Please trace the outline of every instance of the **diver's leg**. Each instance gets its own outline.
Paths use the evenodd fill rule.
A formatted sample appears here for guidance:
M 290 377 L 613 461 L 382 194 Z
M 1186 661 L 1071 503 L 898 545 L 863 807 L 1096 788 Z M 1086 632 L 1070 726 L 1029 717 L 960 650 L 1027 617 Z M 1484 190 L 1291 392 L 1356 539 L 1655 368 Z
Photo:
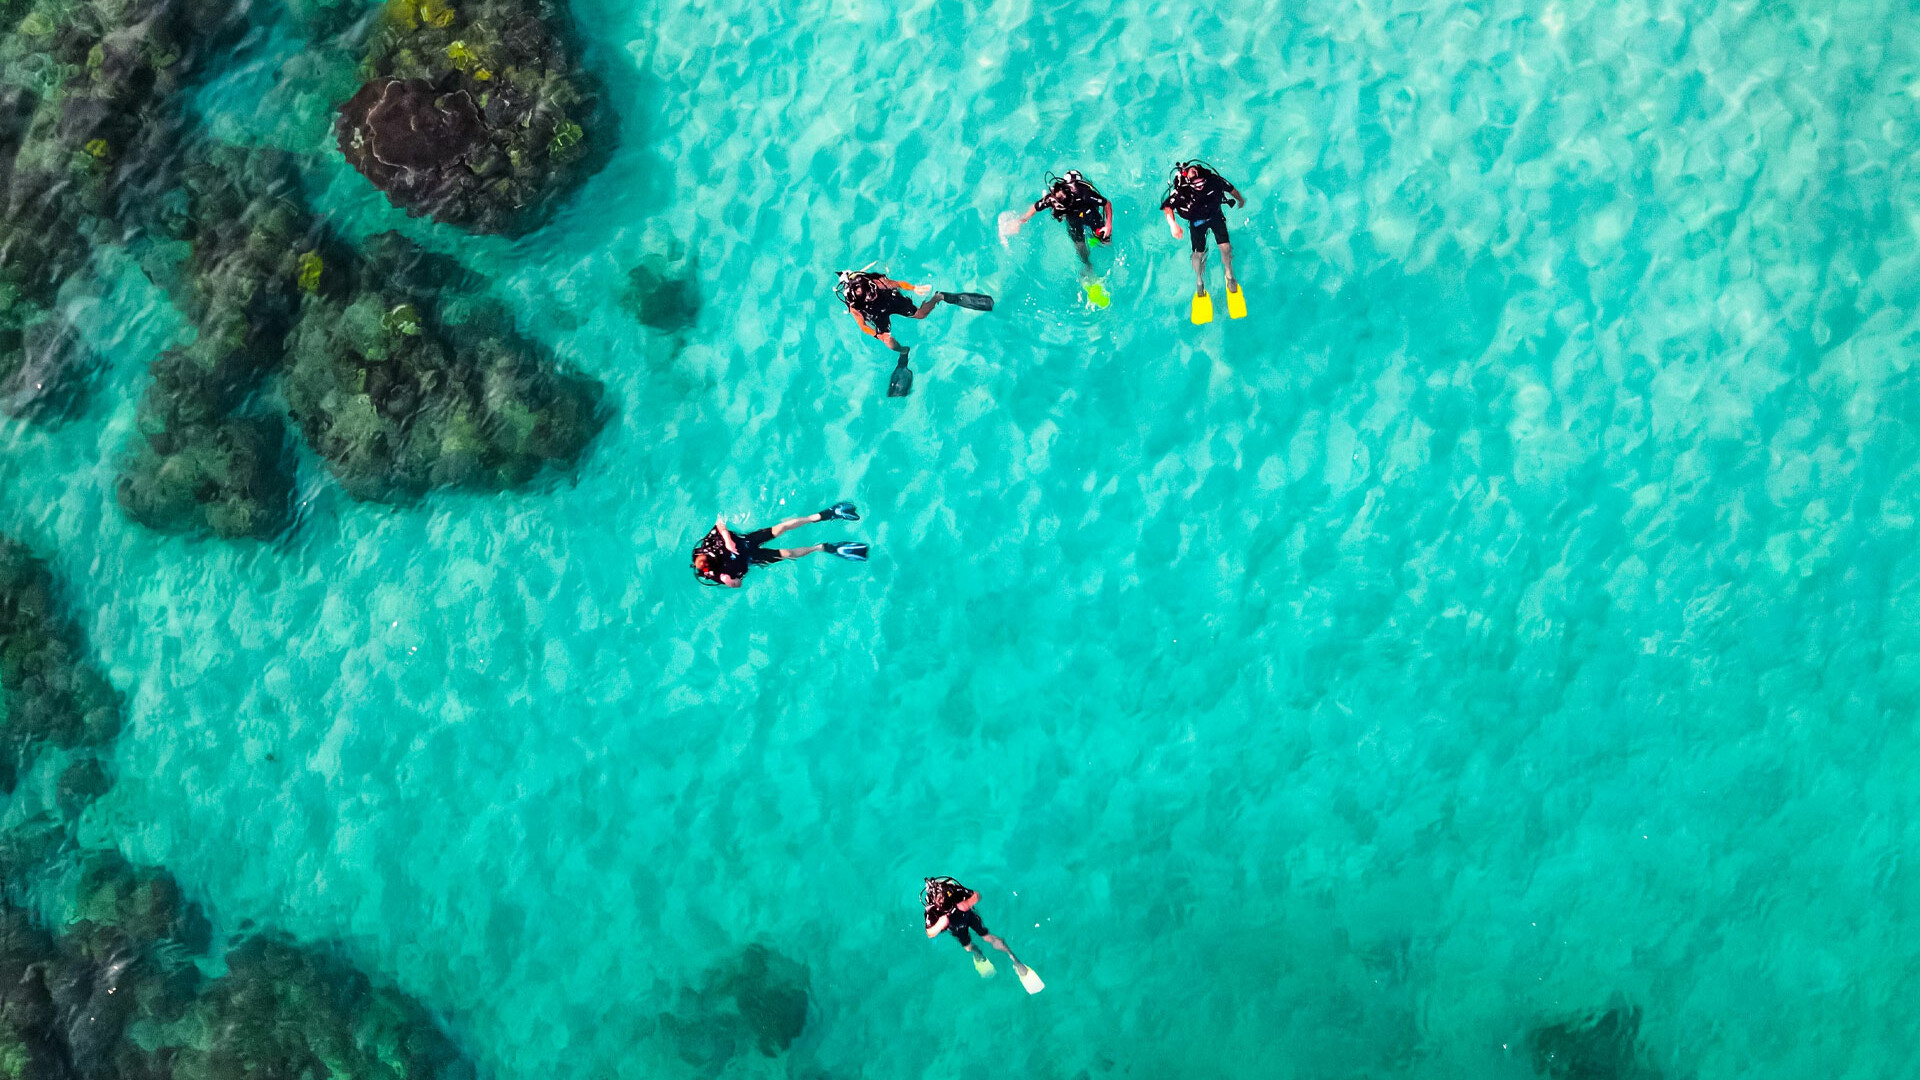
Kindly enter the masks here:
M 1204 249 L 1197 249 L 1192 252 L 1192 264 L 1196 277 L 1196 295 L 1206 295 L 1205 276 L 1205 265 L 1207 256 Z
M 823 519 L 820 513 L 784 520 L 771 527 L 772 536 L 776 537 L 799 526 L 817 522 Z
M 935 306 L 942 301 L 942 294 L 936 291 L 910 316 L 915 319 L 924 319 Z
M 1024 966 L 1012 952 L 1009 946 L 997 935 L 984 931 L 980 936 L 987 942 L 1002 952 L 1006 953 L 1017 969 Z
M 876 336 L 878 340 L 903 357 L 907 355 L 910 351 L 909 347 L 900 344 L 889 331 Z
M 1073 241 L 1078 255 L 1086 271 L 1091 272 L 1092 268 L 1089 247 L 1083 235 L 1076 235 Z
M 799 549 L 780 549 L 775 552 L 783 560 L 792 560 L 810 555 L 824 549 L 825 544 L 815 544 Z M 811 518 L 795 520 L 801 523 L 807 523 L 817 519 Z
M 1218 246 L 1222 257 L 1225 270 L 1225 279 L 1228 293 L 1236 290 L 1238 286 L 1231 258 L 1231 242 L 1221 242 Z

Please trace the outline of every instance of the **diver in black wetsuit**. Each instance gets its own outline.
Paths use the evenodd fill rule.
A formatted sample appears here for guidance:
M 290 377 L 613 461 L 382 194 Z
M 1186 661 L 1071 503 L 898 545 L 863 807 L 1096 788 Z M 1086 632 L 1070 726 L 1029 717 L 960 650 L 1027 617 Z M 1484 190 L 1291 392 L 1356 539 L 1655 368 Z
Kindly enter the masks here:
M 1098 242 L 1111 243 L 1113 214 L 1110 201 L 1077 170 L 1069 170 L 1064 177 L 1049 176 L 1049 189 L 1027 212 L 1011 225 L 1011 231 L 1015 232 L 1042 210 L 1051 210 L 1055 219 L 1065 221 L 1081 261 L 1090 271 L 1091 261 L 1086 235 L 1090 230 Z
M 1042 986 L 1038 977 L 1012 953 L 1005 941 L 988 931 L 974 908 L 980 898 L 979 894 L 949 877 L 925 878 L 921 897 L 925 911 L 926 935 L 930 939 L 949 931 L 971 955 L 977 972 L 984 978 L 994 975 L 994 965 L 971 940 L 971 933 L 978 933 L 984 941 L 1008 955 L 1017 974 L 1030 993 L 1037 993 Z
M 1227 291 L 1232 293 L 1239 289 L 1231 258 L 1231 245 L 1222 207 L 1223 202 L 1243 209 L 1248 202 L 1241 192 L 1209 165 L 1200 161 L 1184 161 L 1176 164 L 1172 180 L 1161 205 L 1174 239 L 1184 235 L 1174 215 L 1186 219 L 1191 235 L 1192 263 L 1197 279 L 1196 295 L 1205 297 L 1206 232 L 1211 231 L 1219 246 L 1225 268 Z
M 895 314 L 923 320 L 933 308 L 942 302 L 975 310 L 992 311 L 993 299 L 985 294 L 933 292 L 927 301 L 916 306 L 901 290 L 919 292 L 929 288 L 891 279 L 877 273 L 840 271 L 835 292 L 864 331 L 895 351 L 899 359 L 889 384 L 889 396 L 906 396 L 912 390 L 912 371 L 908 368 L 910 348 L 898 342 L 891 333 L 891 319 Z
M 693 570 L 703 585 L 739 588 L 746 573 L 753 566 L 800 558 L 822 550 L 851 561 L 867 561 L 868 544 L 853 541 L 827 542 L 796 549 L 771 549 L 763 545 L 796 527 L 826 520 L 858 521 L 859 516 L 853 504 L 845 501 L 811 515 L 785 520 L 773 526 L 738 535 L 729 531 L 723 518 L 717 519 L 715 527 L 695 546 L 691 561 Z

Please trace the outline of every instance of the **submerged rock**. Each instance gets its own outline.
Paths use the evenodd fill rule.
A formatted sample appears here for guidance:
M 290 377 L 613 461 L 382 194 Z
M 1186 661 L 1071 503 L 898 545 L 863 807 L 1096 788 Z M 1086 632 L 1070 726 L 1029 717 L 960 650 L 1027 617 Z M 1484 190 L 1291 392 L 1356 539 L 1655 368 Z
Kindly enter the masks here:
M 198 328 L 193 343 L 164 351 L 149 367 L 152 380 L 140 403 L 135 440 L 115 490 L 121 507 L 133 520 L 164 531 L 201 532 L 226 537 L 269 538 L 283 532 L 292 519 L 293 466 L 279 419 L 247 412 L 256 389 L 281 362 L 286 334 L 298 305 L 304 265 L 317 256 L 319 230 L 303 199 L 290 159 L 276 152 L 210 145 L 198 148 L 181 174 L 182 212 L 155 222 L 188 251 L 184 263 L 159 277 Z
M 96 359 L 70 324 L 56 316 L 41 319 L 16 332 L 0 327 L 0 415 L 28 419 L 55 420 L 71 417 L 83 403 L 85 394 L 99 366 Z
M 500 489 L 524 486 L 549 467 L 570 468 L 603 424 L 598 383 L 561 372 L 543 350 L 517 335 L 506 312 L 477 293 L 477 283 L 450 259 L 428 253 L 392 233 L 372 242 L 342 289 L 324 289 L 308 297 L 289 349 L 285 398 L 307 441 L 350 494 L 362 500 L 401 501 L 442 485 Z
M 1557 1080 L 1657 1080 L 1658 1074 L 1640 1063 L 1637 1042 L 1641 1014 L 1638 1007 L 1616 1006 L 1603 1012 L 1538 1027 L 1529 1033 L 1528 1042 L 1535 1073 Z
M 378 986 L 358 971 L 328 953 L 268 937 L 255 937 L 234 948 L 226 957 L 228 973 L 208 986 L 180 1031 L 204 1032 L 205 1037 L 177 1047 L 171 1056 L 176 1077 L 253 1078 L 349 1077 L 361 1080 L 465 1080 L 473 1070 L 417 1001 L 390 987 Z
M 697 986 L 684 988 L 677 996 L 675 1011 L 659 1016 L 659 1028 L 682 1060 L 701 1069 L 719 1071 L 734 1057 L 751 1050 L 769 1058 L 786 1052 L 805 1030 L 809 1005 L 809 974 L 804 965 L 757 943 L 744 948 L 738 955 L 707 970 Z
M 577 63 L 566 41 L 568 20 L 558 4 L 527 0 L 475 0 L 454 4 L 438 0 L 388 0 L 369 40 L 366 83 L 340 111 L 336 126 L 338 147 L 349 162 L 406 212 L 481 233 L 521 234 L 540 224 L 556 202 L 604 159 L 608 149 L 597 84 Z
M 703 302 L 697 278 L 698 259 L 685 257 L 677 242 L 666 253 L 649 253 L 629 273 L 629 285 L 623 296 L 623 307 L 645 326 L 668 333 L 690 329 L 695 324 Z
M 0 384 L 0 410 L 36 418 L 57 418 L 73 405 L 72 395 L 85 387 L 83 353 L 72 351 L 60 327 L 36 331 L 36 321 L 52 309 L 61 286 L 86 268 L 93 242 L 117 240 L 123 208 L 138 204 L 152 177 L 163 170 L 178 125 L 177 94 L 196 78 L 205 56 L 235 38 L 248 5 L 242 0 L 121 0 L 74 4 L 60 0 L 12 1 L 0 35 L 0 69 L 9 73 L 0 90 Z
M 121 698 L 88 660 L 81 637 L 60 608 L 50 572 L 24 545 L 0 536 L 0 687 L 5 704 L 0 730 L 0 790 L 12 791 L 16 774 L 41 744 L 64 748 L 105 745 L 117 735 L 120 723 Z

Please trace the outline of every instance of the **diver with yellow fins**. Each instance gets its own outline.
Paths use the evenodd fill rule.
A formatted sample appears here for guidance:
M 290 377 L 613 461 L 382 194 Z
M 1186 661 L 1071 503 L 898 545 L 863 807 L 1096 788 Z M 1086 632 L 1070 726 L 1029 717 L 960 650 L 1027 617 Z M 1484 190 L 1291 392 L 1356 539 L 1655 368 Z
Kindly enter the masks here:
M 1203 160 L 1177 162 L 1161 205 L 1173 237 L 1177 240 L 1184 235 L 1175 215 L 1186 220 L 1191 237 L 1192 263 L 1196 276 L 1196 292 L 1192 303 L 1191 320 L 1196 325 L 1212 322 L 1213 314 L 1212 300 L 1206 289 L 1206 235 L 1211 231 L 1218 244 L 1224 265 L 1229 317 L 1237 319 L 1246 316 L 1245 300 L 1233 270 L 1229 234 L 1224 218 L 1223 203 L 1243 209 L 1247 203 L 1245 196 L 1216 170 Z

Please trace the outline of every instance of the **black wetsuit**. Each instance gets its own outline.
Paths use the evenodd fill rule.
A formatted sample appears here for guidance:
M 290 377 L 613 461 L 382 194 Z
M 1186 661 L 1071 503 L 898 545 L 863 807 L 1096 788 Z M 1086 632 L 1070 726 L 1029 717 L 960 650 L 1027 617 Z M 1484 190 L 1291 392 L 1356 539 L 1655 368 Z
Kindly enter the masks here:
M 971 933 L 976 932 L 985 937 L 989 932 L 975 910 L 961 910 L 955 905 L 968 894 L 964 894 L 950 905 L 939 907 L 929 907 L 926 912 L 926 926 L 931 928 L 943 914 L 948 918 L 947 930 L 964 946 L 971 944 Z
M 1097 234 L 1105 224 L 1105 199 L 1095 187 L 1083 180 L 1063 179 L 1055 182 L 1048 192 L 1033 204 L 1033 211 L 1051 210 L 1055 219 L 1067 221 L 1072 239 L 1081 241 L 1089 229 Z
M 893 287 L 880 285 L 877 275 L 861 275 L 865 279 L 857 284 L 850 284 L 843 299 L 847 306 L 862 317 L 876 336 L 889 333 L 891 317 L 895 315 L 914 315 L 919 306 Z
M 695 564 L 695 574 L 704 581 L 718 584 L 721 575 L 742 579 L 752 565 L 765 565 L 782 561 L 778 550 L 764 547 L 775 537 L 772 528 L 762 528 L 743 534 L 735 534 L 736 551 L 729 550 L 716 525 L 696 546 L 693 555 L 707 555 L 707 564 L 704 570 Z
M 1219 174 L 1203 169 L 1197 183 L 1179 176 L 1161 205 L 1163 209 L 1170 209 L 1188 221 L 1192 250 L 1196 252 L 1206 251 L 1206 234 L 1210 229 L 1219 244 L 1229 243 L 1229 233 L 1224 219 L 1223 204 L 1229 196 L 1229 184 Z

